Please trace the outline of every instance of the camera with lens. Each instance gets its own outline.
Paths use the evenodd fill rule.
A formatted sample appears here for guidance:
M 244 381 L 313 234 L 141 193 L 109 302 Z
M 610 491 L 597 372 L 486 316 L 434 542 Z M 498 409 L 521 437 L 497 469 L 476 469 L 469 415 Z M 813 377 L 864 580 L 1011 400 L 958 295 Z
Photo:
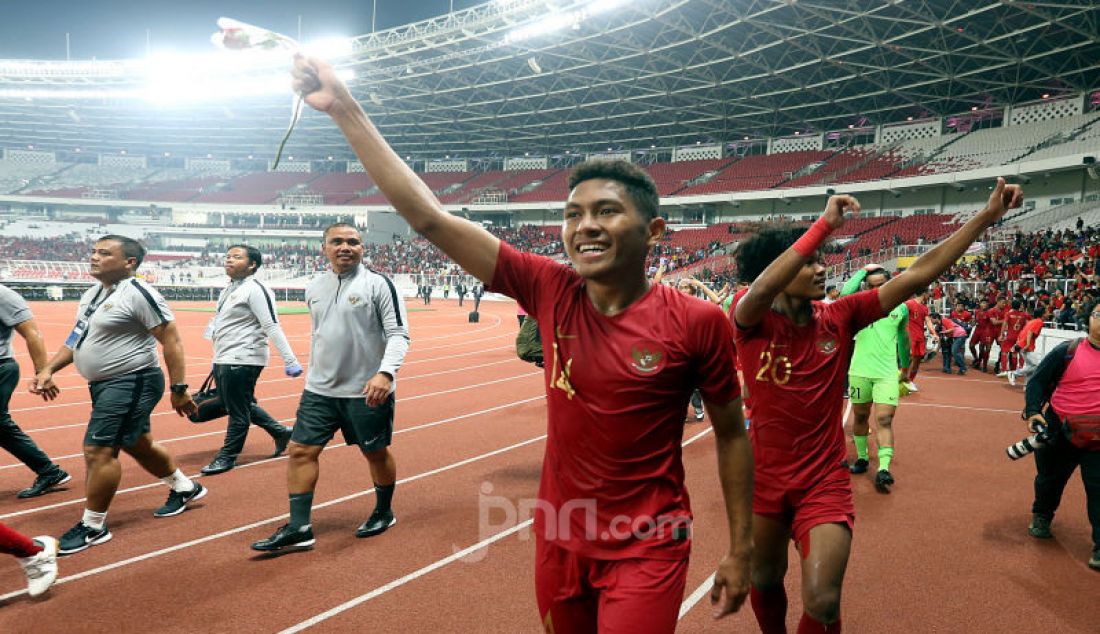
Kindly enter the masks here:
M 1006 453 L 1011 460 L 1018 460 L 1030 454 L 1036 450 L 1048 446 L 1053 443 L 1056 439 L 1055 433 L 1046 427 L 1039 427 L 1036 433 L 1023 439 L 1018 442 L 1013 444 L 1006 448 Z

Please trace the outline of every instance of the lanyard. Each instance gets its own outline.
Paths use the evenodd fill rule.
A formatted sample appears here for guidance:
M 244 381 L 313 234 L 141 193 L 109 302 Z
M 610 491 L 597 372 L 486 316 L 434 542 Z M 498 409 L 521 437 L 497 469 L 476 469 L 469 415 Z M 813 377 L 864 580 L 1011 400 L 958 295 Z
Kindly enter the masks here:
M 102 301 L 97 302 L 104 287 L 100 286 L 84 313 L 82 318 L 78 322 L 77 328 L 83 327 L 83 332 L 80 333 L 79 339 L 76 343 L 75 348 L 79 349 L 86 338 L 90 327 L 90 318 L 98 309 L 113 293 L 115 289 L 113 288 L 104 296 Z

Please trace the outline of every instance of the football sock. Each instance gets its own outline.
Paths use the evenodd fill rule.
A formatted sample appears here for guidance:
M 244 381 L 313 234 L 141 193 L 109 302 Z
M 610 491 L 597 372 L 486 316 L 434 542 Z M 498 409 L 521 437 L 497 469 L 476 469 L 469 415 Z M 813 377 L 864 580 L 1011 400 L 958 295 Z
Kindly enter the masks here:
M 386 485 L 379 485 L 375 483 L 377 499 L 375 511 L 380 511 L 387 512 L 391 510 L 391 504 L 396 484 Z
M 83 514 L 82 523 L 91 528 L 98 530 L 102 529 L 105 525 L 107 514 L 107 512 L 97 512 L 85 509 Z
M 195 483 L 183 474 L 181 470 L 176 469 L 173 473 L 160 479 L 174 491 L 182 493 L 193 491 L 195 487 Z
M 0 551 L 17 557 L 24 558 L 32 557 L 42 550 L 42 547 L 33 540 L 29 538 L 1 523 L 0 524 Z
M 292 529 L 302 529 L 308 527 L 310 523 L 311 510 L 313 498 L 313 492 L 307 493 L 289 494 L 290 518 L 288 524 Z
M 878 450 L 879 471 L 889 470 L 890 465 L 894 451 L 893 446 L 880 446 Z
M 769 588 L 759 588 L 753 584 L 750 589 L 750 601 L 752 609 L 763 634 L 787 634 L 785 621 L 788 603 L 785 588 L 781 585 Z
M 859 459 L 867 460 L 869 456 L 868 447 L 868 435 L 853 435 L 854 443 L 856 447 L 857 455 Z
M 841 622 L 839 619 L 835 622 L 831 624 L 824 624 L 817 621 L 807 613 L 804 612 L 799 624 L 796 634 L 841 634 Z

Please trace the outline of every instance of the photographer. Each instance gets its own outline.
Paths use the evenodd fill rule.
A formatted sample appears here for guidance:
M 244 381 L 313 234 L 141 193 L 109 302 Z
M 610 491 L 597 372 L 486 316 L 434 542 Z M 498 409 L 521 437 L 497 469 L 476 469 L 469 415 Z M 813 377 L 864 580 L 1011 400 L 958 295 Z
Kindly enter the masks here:
M 1089 317 L 1087 338 L 1058 344 L 1042 361 L 1026 385 L 1024 417 L 1031 432 L 1046 427 L 1053 431 L 1054 441 L 1035 452 L 1037 473 L 1029 534 L 1038 538 L 1052 538 L 1050 527 L 1055 512 L 1059 506 L 1065 485 L 1078 464 L 1085 487 L 1089 520 L 1092 526 L 1093 551 L 1088 566 L 1100 570 L 1100 440 L 1087 434 L 1089 428 L 1100 428 L 1100 408 L 1095 397 L 1095 391 L 1100 385 L 1100 305 L 1094 300 L 1088 304 L 1086 313 Z

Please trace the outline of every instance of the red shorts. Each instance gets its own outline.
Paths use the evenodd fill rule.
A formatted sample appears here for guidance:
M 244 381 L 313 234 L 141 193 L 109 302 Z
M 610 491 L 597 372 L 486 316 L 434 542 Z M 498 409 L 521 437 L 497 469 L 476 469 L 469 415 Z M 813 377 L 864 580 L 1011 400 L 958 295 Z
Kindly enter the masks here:
M 688 566 L 688 558 L 672 560 L 647 559 L 597 560 L 579 555 L 544 540 L 539 540 L 536 549 L 536 594 L 542 625 L 547 633 L 566 634 L 576 633 L 625 634 L 667 633 L 675 631 L 685 588 Z
M 804 481 L 784 483 L 762 478 L 754 479 L 753 512 L 791 527 L 792 537 L 798 544 L 814 526 L 830 523 L 846 524 L 851 531 L 854 526 L 855 515 L 849 470 L 839 463 L 837 467 L 808 483 Z
M 926 353 L 926 342 L 923 336 L 910 338 L 911 347 L 910 352 L 911 358 L 923 359 L 923 358 Z

